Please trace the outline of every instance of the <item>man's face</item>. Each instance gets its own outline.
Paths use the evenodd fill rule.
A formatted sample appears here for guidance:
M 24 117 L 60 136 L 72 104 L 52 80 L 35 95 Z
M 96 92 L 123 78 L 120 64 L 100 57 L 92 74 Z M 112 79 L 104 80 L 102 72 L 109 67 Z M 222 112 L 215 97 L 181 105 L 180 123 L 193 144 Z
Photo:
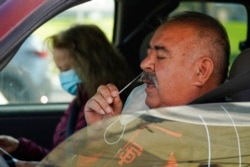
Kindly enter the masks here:
M 154 75 L 155 75 L 157 81 L 157 85 L 151 82 L 144 81 L 147 85 L 145 90 L 147 94 L 146 100 L 146 104 L 151 108 L 167 106 L 175 105 L 179 105 L 186 104 L 194 99 L 194 95 L 196 89 L 193 83 L 194 73 L 194 59 L 193 53 L 195 49 L 194 46 L 194 29 L 188 27 L 184 25 L 178 24 L 165 24 L 160 27 L 155 33 L 152 38 L 149 45 L 147 57 L 141 62 L 141 68 L 145 71 Z

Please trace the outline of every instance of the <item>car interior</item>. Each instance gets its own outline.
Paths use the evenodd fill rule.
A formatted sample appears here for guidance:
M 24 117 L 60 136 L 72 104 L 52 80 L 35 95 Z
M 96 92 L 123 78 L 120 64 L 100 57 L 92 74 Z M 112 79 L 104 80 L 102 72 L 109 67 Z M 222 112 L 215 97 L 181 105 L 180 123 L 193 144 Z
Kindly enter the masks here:
M 210 103 L 219 98 L 227 97 L 229 102 L 250 101 L 250 20 L 250 1 L 242 0 L 146 0 L 114 0 L 114 13 L 112 16 L 112 36 L 110 39 L 114 46 L 118 48 L 129 64 L 135 77 L 141 72 L 140 65 L 141 60 L 146 56 L 146 48 L 149 40 L 153 32 L 160 24 L 160 20 L 179 11 L 186 10 L 195 10 L 211 14 L 217 13 L 222 18 L 228 19 L 244 25 L 243 32 L 235 23 L 232 29 L 229 24 L 224 24 L 231 28 L 227 30 L 234 36 L 230 40 L 235 36 L 241 37 L 235 41 L 232 48 L 237 48 L 231 54 L 229 76 L 227 81 L 216 89 L 195 100 L 190 104 L 205 103 Z M 10 19 L 7 15 L 13 15 L 13 11 L 20 9 L 21 4 L 26 0 L 21 0 L 14 4 L 14 0 L 0 1 L 0 17 L 2 21 L 0 29 L 0 69 L 2 70 L 6 67 L 22 44 L 28 37 L 47 22 L 57 16 L 61 16 L 63 12 L 81 4 L 83 5 L 96 0 L 48 0 L 50 1 L 42 0 L 31 1 L 30 5 L 27 5 L 26 10 L 23 15 L 12 17 L 15 19 Z M 71 97 L 66 101 L 59 101 L 43 103 L 10 103 L 0 104 L 0 134 L 11 135 L 18 138 L 24 136 L 40 143 L 42 146 L 51 147 L 54 129 L 64 111 L 67 107 L 68 103 L 71 99 Z M 0 71 L 0 94 L 2 89 L 3 78 Z M 227 18 L 224 14 L 229 11 L 231 15 Z M 238 4 L 241 8 L 231 7 Z M 211 4 L 214 4 L 213 9 Z
M 249 56 L 250 58 L 249 53 L 250 55 L 249 50 L 250 52 L 249 48 L 248 48 L 244 50 L 239 54 L 234 61 L 230 70 L 229 76 L 229 80 L 233 79 L 233 78 L 237 77 L 241 74 L 246 73 L 250 70 L 249 61 L 250 63 Z M 233 94 L 231 94 L 232 101 L 249 101 L 250 99 L 250 91 L 247 86 L 246 89 L 248 90 L 238 91 Z M 246 82 L 250 80 L 247 78 L 246 81 Z M 246 75 L 246 77 L 250 76 L 248 75 Z M 239 79 L 238 82 L 240 82 Z M 240 81 L 243 82 L 245 81 Z M 241 86 L 236 86 L 239 87 Z

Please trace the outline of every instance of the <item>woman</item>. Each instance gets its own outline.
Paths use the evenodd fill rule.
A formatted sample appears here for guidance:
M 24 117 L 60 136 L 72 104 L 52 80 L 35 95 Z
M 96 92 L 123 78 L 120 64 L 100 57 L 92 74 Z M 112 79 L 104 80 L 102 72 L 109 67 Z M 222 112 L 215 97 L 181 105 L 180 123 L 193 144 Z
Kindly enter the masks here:
M 131 75 L 128 66 L 123 58 L 108 40 L 103 32 L 95 25 L 76 25 L 66 30 L 52 36 L 47 39 L 48 44 L 51 49 L 54 61 L 60 72 L 59 77 L 63 88 L 70 93 L 76 96 L 65 112 L 57 126 L 54 135 L 52 149 L 74 132 L 86 126 L 84 114 L 84 106 L 89 97 L 94 95 L 99 85 L 110 83 L 115 83 L 121 90 L 131 79 Z M 48 154 L 51 149 L 48 149 L 38 145 L 34 141 L 24 138 L 16 139 L 10 136 L 0 136 L 0 147 L 4 148 L 16 158 L 21 160 L 32 161 L 38 161 Z M 127 93 L 122 94 L 124 100 L 126 99 Z

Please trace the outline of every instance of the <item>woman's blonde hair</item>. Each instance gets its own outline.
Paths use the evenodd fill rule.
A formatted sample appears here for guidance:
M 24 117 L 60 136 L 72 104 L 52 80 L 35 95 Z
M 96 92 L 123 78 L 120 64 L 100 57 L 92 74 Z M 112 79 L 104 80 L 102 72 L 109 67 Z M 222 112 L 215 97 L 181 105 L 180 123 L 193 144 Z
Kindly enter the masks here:
M 131 73 L 126 61 L 119 53 L 114 46 L 110 43 L 105 35 L 101 29 L 95 25 L 75 25 L 67 30 L 66 30 L 59 33 L 48 38 L 50 47 L 52 48 L 63 48 L 69 49 L 71 55 L 71 59 L 73 67 L 76 71 L 80 79 L 85 82 L 81 86 L 84 88 L 88 95 L 90 97 L 94 95 L 96 91 L 98 86 L 102 84 L 112 83 L 116 84 L 119 89 L 123 87 L 131 78 Z

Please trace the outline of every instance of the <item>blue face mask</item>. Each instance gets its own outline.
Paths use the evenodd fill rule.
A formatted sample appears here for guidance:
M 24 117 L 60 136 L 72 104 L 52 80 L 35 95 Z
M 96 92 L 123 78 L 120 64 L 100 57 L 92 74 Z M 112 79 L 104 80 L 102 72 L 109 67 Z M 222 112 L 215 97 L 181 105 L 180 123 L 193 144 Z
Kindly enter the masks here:
M 77 84 L 82 82 L 79 78 L 76 72 L 74 71 L 76 70 L 71 69 L 70 70 L 62 72 L 59 74 L 59 78 L 61 83 L 62 88 L 66 91 L 73 95 L 76 95 L 77 93 Z

